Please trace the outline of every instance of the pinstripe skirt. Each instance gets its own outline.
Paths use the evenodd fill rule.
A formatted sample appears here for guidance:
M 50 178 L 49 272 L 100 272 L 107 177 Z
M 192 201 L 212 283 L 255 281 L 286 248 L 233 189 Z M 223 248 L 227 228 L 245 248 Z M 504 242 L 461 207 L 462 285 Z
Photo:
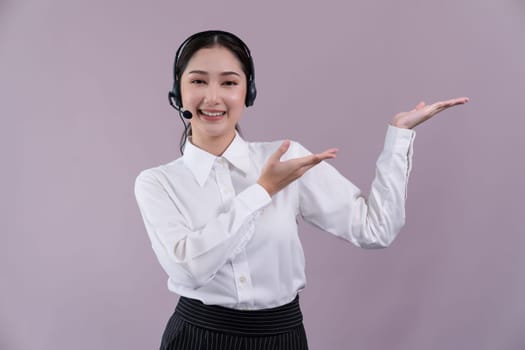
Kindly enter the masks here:
M 162 338 L 160 350 L 282 350 L 308 350 L 307 340 L 302 320 L 298 296 L 288 304 L 270 309 L 256 310 L 238 310 L 212 305 L 205 305 L 200 301 L 183 297 L 180 298 L 174 313 L 168 322 Z

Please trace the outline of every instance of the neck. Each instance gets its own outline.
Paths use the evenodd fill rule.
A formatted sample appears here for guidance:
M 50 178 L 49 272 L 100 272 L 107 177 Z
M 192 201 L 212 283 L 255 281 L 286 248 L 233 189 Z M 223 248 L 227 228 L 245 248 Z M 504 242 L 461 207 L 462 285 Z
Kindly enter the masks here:
M 191 140 L 192 144 L 216 156 L 221 156 L 233 140 L 235 136 L 235 131 L 231 136 L 227 137 L 224 136 L 216 137 L 211 136 L 207 137 L 202 137 L 198 135 L 192 135 Z

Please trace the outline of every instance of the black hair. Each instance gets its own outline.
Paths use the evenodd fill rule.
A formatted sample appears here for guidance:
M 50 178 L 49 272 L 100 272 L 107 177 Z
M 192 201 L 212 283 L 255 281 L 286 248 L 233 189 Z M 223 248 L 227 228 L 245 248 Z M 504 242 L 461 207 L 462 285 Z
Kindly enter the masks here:
M 190 60 L 197 51 L 204 48 L 210 48 L 219 46 L 227 49 L 231 51 L 239 61 L 247 80 L 246 88 L 248 88 L 249 79 L 253 79 L 253 62 L 250 53 L 247 49 L 246 45 L 236 36 L 226 32 L 218 31 L 206 31 L 195 35 L 186 40 L 179 49 L 181 53 L 175 58 L 174 75 L 174 80 L 176 84 L 180 84 L 180 79 Z M 186 142 L 188 136 L 192 136 L 191 123 L 188 123 L 181 137 L 180 144 L 181 155 L 183 152 L 183 148 Z M 240 126 L 236 124 L 235 128 L 240 134 Z

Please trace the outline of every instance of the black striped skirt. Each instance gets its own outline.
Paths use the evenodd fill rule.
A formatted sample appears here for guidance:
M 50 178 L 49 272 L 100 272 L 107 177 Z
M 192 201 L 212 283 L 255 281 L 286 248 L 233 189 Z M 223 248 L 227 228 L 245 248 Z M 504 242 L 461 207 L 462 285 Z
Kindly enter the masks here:
M 169 320 L 163 335 L 160 350 L 167 350 L 220 350 L 307 350 L 308 348 L 306 336 L 302 319 L 298 295 L 293 301 L 285 305 L 269 309 L 257 310 L 239 310 L 211 305 L 206 305 L 197 300 L 181 297 L 173 315 Z

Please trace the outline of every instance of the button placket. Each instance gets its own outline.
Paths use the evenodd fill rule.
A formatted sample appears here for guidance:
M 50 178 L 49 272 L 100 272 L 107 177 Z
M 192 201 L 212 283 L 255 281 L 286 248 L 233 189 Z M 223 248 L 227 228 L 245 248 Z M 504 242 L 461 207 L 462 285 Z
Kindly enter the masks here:
M 230 199 L 235 195 L 234 191 L 228 164 L 224 158 L 217 158 L 215 166 L 216 178 L 217 182 L 223 201 L 224 202 Z
M 248 266 L 247 257 L 245 251 L 244 251 L 231 260 L 234 274 L 234 281 L 236 288 L 238 296 L 238 300 L 239 304 L 249 305 L 248 306 L 253 304 L 253 292 L 251 282 L 249 264 Z

